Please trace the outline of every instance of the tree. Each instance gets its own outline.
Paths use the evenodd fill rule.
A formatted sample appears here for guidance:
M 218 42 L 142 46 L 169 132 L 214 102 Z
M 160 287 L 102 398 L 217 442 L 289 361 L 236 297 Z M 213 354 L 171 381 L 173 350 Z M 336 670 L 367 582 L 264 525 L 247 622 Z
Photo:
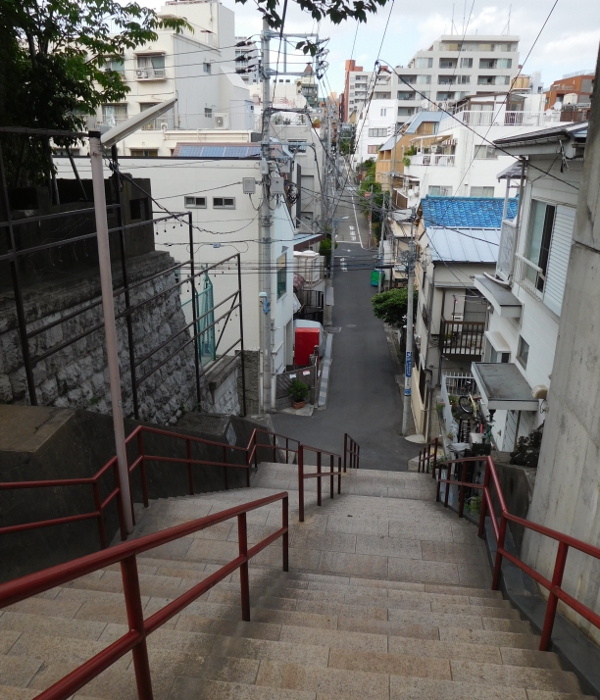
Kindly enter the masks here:
M 125 49 L 132 49 L 158 39 L 157 30 L 163 28 L 179 29 L 189 26 L 185 20 L 174 18 L 159 18 L 154 11 L 133 2 L 121 5 L 115 0 L 0 0 L 0 126 L 20 126 L 57 130 L 80 131 L 84 128 L 86 116 L 95 113 L 101 104 L 121 101 L 129 90 L 119 72 L 106 69 L 109 60 L 120 57 Z M 44 180 L 52 167 L 49 140 L 6 137 L 3 142 L 10 184 L 14 186 Z
M 374 314 L 375 316 L 390 325 L 398 327 L 404 324 L 408 308 L 408 291 L 407 287 L 400 287 L 376 294 L 371 298 Z M 418 294 L 418 290 L 414 290 L 414 298 L 413 309 L 416 314 Z

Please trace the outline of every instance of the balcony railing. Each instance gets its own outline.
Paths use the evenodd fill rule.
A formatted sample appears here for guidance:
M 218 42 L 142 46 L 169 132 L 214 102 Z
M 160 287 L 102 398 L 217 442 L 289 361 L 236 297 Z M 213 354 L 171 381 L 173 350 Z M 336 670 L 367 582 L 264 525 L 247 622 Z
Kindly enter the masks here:
M 481 356 L 483 353 L 483 341 L 486 322 L 447 321 L 442 319 L 442 325 L 440 337 L 440 345 L 442 354 L 455 356 L 459 355 L 472 357 Z
M 411 157 L 410 155 L 411 165 L 416 166 L 430 166 L 453 167 L 455 166 L 455 155 L 433 154 L 417 154 Z
M 517 231 L 516 222 L 511 220 L 502 220 L 500 243 L 497 264 L 497 271 L 503 275 L 507 280 L 513 272 L 513 265 L 515 246 L 517 235 Z
M 545 278 L 544 271 L 539 267 L 522 255 L 517 253 L 515 256 L 516 265 L 515 274 L 515 279 L 521 286 L 539 299 L 543 298 L 543 293 Z
M 438 131 L 440 132 L 456 124 L 456 120 L 466 125 L 473 126 L 490 126 L 494 125 L 503 126 L 516 126 L 541 127 L 559 122 L 559 116 L 558 112 L 547 114 L 543 112 L 513 111 L 506 111 L 500 107 L 492 111 L 471 111 L 467 110 L 458 112 L 451 116 L 447 116 L 442 119 Z
M 166 75 L 166 70 L 163 68 L 137 68 L 136 71 L 136 76 L 137 80 L 158 80 L 165 79 Z

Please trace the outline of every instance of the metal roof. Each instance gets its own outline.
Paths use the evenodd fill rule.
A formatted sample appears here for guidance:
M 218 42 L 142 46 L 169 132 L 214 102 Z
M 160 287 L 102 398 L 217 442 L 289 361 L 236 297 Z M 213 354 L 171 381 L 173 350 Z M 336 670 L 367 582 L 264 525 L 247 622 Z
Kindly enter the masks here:
M 585 142 L 587 136 L 588 122 L 579 122 L 577 123 L 563 123 L 554 127 L 539 129 L 533 132 L 521 133 L 494 140 L 493 143 L 499 145 L 511 145 L 520 143 L 525 141 L 548 140 L 554 140 L 559 141 L 561 137 L 572 138 L 577 141 Z
M 432 261 L 441 261 L 447 263 L 471 263 L 496 264 L 500 240 L 500 229 L 478 228 L 459 228 L 455 229 L 438 227 L 431 227 L 426 230 L 431 250 Z
M 464 227 L 469 228 L 500 228 L 504 206 L 504 198 L 482 197 L 440 197 L 428 195 L 421 199 L 420 207 L 426 227 L 435 226 L 446 226 L 458 228 Z M 517 211 L 517 198 L 510 198 L 506 218 L 511 219 L 515 218 Z
M 432 122 L 439 123 L 446 113 L 442 112 L 435 112 L 421 111 L 416 114 L 414 118 L 410 123 L 405 133 L 411 134 L 416 132 L 416 131 L 421 124 L 427 122 Z

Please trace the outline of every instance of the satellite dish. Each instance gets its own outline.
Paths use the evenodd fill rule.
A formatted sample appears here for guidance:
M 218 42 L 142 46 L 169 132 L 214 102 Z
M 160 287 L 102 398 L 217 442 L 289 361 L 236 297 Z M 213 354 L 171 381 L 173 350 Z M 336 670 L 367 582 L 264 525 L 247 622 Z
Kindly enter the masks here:
M 408 196 L 412 197 L 414 195 L 414 191 L 413 189 L 409 189 L 408 192 Z
M 552 109 L 556 111 L 560 111 L 562 108 L 562 102 L 558 101 L 553 105 L 553 107 Z

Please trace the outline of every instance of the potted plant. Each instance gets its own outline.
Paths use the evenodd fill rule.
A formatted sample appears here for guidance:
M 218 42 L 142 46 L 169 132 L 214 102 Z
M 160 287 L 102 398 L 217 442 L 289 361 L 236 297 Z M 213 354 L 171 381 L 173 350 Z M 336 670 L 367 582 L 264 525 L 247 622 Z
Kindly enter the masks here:
M 304 406 L 310 390 L 307 384 L 297 379 L 293 379 L 290 385 L 290 392 L 292 399 L 292 404 L 294 409 L 298 409 Z

